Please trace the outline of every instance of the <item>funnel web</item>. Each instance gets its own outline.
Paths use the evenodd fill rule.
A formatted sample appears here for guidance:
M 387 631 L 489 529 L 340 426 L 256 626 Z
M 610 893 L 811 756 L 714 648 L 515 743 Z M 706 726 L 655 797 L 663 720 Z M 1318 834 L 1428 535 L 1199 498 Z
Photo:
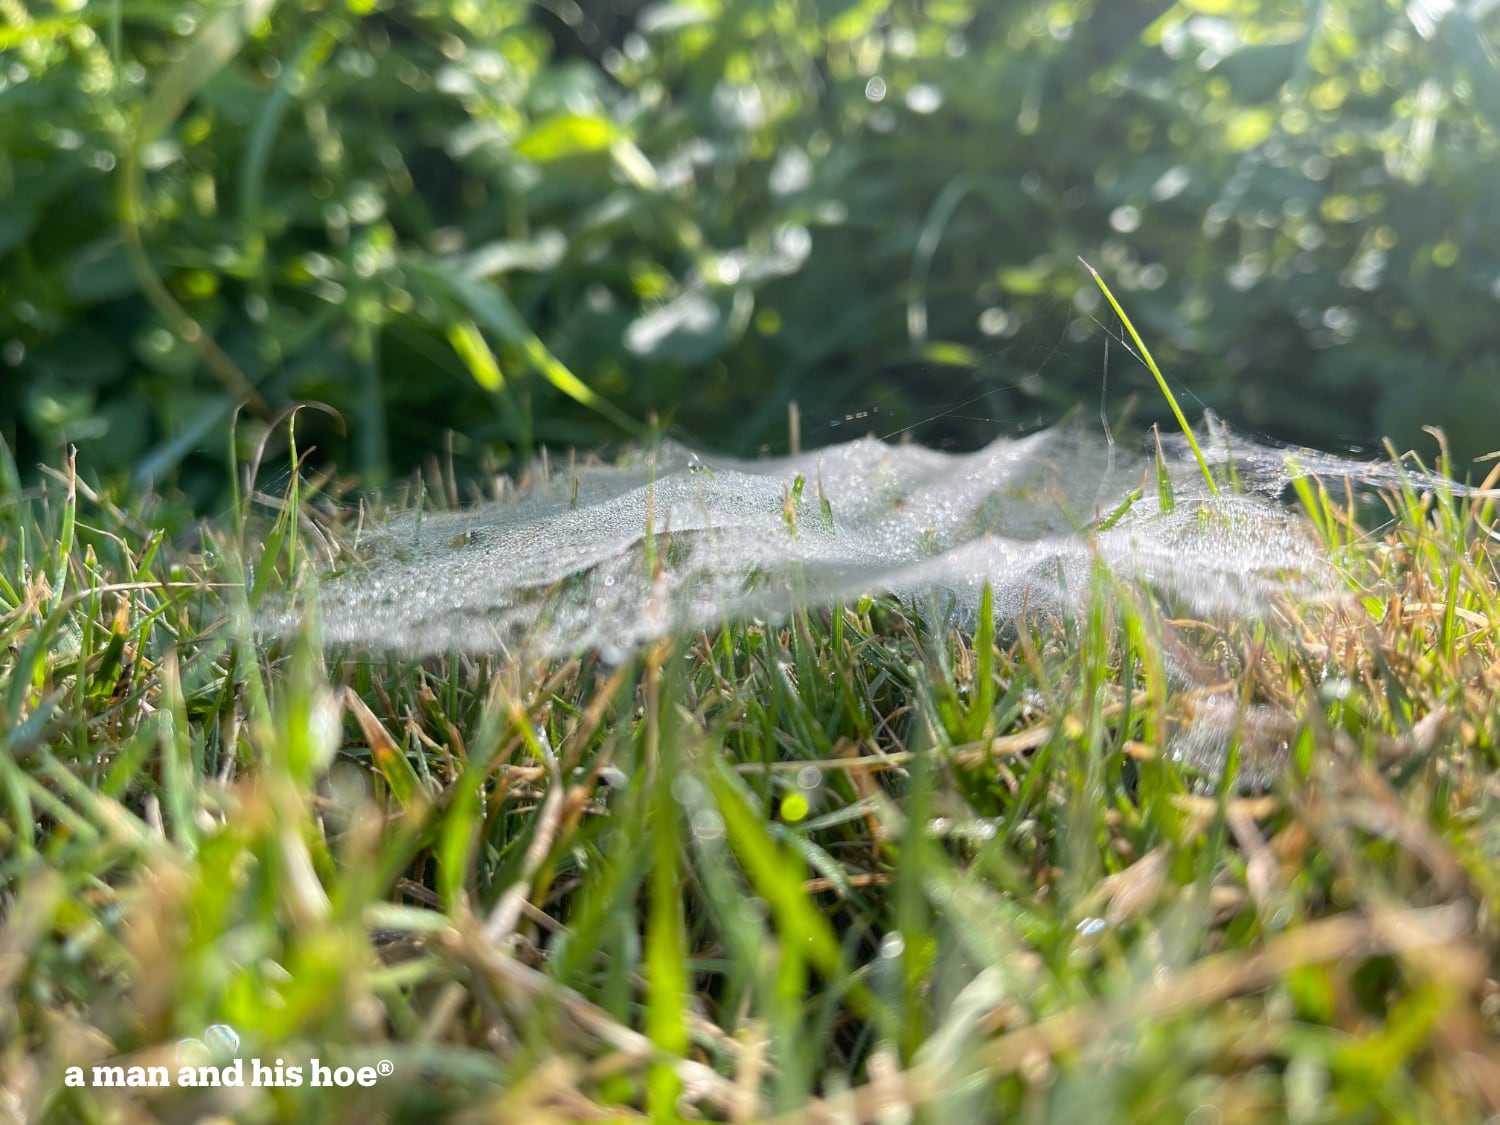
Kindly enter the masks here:
M 786 458 L 750 461 L 707 456 L 670 443 L 615 465 L 584 465 L 534 476 L 513 498 L 458 512 L 404 512 L 365 530 L 346 567 L 323 578 L 319 592 L 326 641 L 415 655 L 463 652 L 555 657 L 589 651 L 616 662 L 655 639 L 749 618 L 778 621 L 796 607 L 825 607 L 866 594 L 891 593 L 972 618 L 989 583 L 997 617 L 1079 611 L 1096 564 L 1181 612 L 1209 621 L 1265 617 L 1280 598 L 1325 602 L 1347 588 L 1334 561 L 1279 498 L 1297 476 L 1337 474 L 1376 487 L 1398 483 L 1404 468 L 1365 465 L 1310 451 L 1270 449 L 1238 437 L 1210 417 L 1200 443 L 1237 491 L 1211 494 L 1184 440 L 1165 443 L 1163 456 L 1170 489 L 1159 489 L 1154 458 L 1116 448 L 1079 425 L 1065 425 L 960 455 L 864 439 Z M 290 627 L 296 616 L 286 609 L 269 622 L 273 632 Z

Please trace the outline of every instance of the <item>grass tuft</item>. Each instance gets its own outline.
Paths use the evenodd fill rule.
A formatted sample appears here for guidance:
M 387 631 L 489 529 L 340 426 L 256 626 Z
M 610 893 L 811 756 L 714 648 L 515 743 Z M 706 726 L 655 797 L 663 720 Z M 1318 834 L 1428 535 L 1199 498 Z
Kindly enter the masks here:
M 1500 616 L 1491 508 L 1409 480 L 1374 505 L 1316 486 L 1299 495 L 1348 575 L 1349 599 L 1278 607 L 1261 623 L 1194 621 L 1099 569 L 1076 620 L 952 629 L 943 613 L 888 597 L 675 639 L 616 665 L 458 656 L 418 661 L 323 649 L 314 608 L 297 635 L 266 645 L 249 629 L 253 601 L 304 582 L 315 557 L 355 534 L 354 518 L 305 481 L 246 521 L 164 541 L 150 498 L 124 508 L 62 468 L 34 491 L 0 496 L 0 1090 L 26 1121 L 228 1116 L 245 1122 L 677 1117 L 734 1121 L 992 1120 L 1027 1115 L 1157 1121 L 1215 1107 L 1223 1120 L 1484 1120 L 1492 1115 L 1500 881 L 1493 862 Z M 176 1066 L 184 1048 L 211 1059 L 385 1067 L 375 1087 L 107 1088 L 93 1083 L 93 1066 Z M 273 500 L 250 483 L 245 506 Z

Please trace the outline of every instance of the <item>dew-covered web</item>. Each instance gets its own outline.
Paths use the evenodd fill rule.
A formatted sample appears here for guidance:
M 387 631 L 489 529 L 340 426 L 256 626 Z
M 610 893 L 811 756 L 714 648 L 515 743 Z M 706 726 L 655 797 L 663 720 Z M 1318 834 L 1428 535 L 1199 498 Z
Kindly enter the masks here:
M 325 641 L 415 655 L 464 652 L 557 657 L 588 651 L 615 662 L 658 638 L 751 618 L 781 621 L 796 606 L 825 607 L 866 594 L 893 593 L 959 622 L 973 619 L 988 583 L 997 618 L 1077 612 L 1088 598 L 1096 564 L 1181 613 L 1211 622 L 1263 618 L 1281 598 L 1326 602 L 1348 588 L 1332 559 L 1280 499 L 1291 481 L 1305 475 L 1335 476 L 1382 488 L 1400 483 L 1404 469 L 1349 461 L 1313 451 L 1269 448 L 1235 435 L 1210 418 L 1200 438 L 1217 478 L 1236 485 L 1212 495 L 1182 440 L 1166 442 L 1163 462 L 1175 502 L 1163 504 L 1154 458 L 1078 424 L 997 440 L 977 452 L 953 454 L 866 438 L 790 457 L 752 461 L 713 457 L 671 443 L 612 465 L 581 465 L 534 474 L 512 497 L 458 512 L 406 512 L 365 528 L 343 568 L 323 576 L 320 592 Z M 1237 723 L 1271 722 L 1277 716 L 1241 713 L 1235 699 L 1209 699 L 1199 708 L 1204 719 L 1177 740 L 1181 754 L 1213 762 Z M 289 611 L 270 623 L 273 632 L 292 625 Z
M 1311 452 L 1268 449 L 1212 425 L 1203 442 L 1224 478 L 1232 458 L 1239 491 L 1214 497 L 1179 443 L 1168 443 L 1165 459 L 1176 504 L 1163 511 L 1151 459 L 1076 425 L 996 441 L 978 452 L 953 454 L 866 438 L 791 457 L 750 461 L 706 456 L 672 443 L 615 465 L 583 465 L 537 475 L 515 497 L 458 512 L 405 512 L 362 532 L 353 561 L 321 584 L 325 639 L 411 654 L 503 651 L 558 656 L 590 649 L 615 659 L 656 638 L 748 617 L 780 618 L 797 605 L 825 606 L 868 593 L 939 594 L 957 614 L 973 611 L 987 582 L 999 616 L 1067 608 L 1088 589 L 1093 560 L 1172 597 L 1183 610 L 1209 617 L 1260 613 L 1279 593 L 1321 598 L 1336 589 L 1334 565 L 1277 499 L 1291 479 L 1304 473 L 1351 475 L 1375 484 L 1397 472 Z

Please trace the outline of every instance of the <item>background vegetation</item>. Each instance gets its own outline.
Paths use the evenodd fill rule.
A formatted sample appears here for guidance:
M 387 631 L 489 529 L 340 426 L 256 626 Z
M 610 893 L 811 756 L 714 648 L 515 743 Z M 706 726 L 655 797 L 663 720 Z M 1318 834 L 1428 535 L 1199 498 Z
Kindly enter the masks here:
M 1373 0 L 993 3 L 982 0 L 680 0 L 652 5 L 468 0 L 208 7 L 171 0 L 0 4 L 0 1116 L 44 1122 L 553 1120 L 1477 1122 L 1500 1115 L 1499 623 L 1493 502 L 1407 481 L 1365 507 L 1307 481 L 1297 495 L 1351 596 L 1221 623 L 1189 621 L 1099 569 L 1078 618 L 949 630 L 889 597 L 669 639 L 624 660 L 400 659 L 324 649 L 316 622 L 277 642 L 255 632 L 256 615 L 353 537 L 359 517 L 315 471 L 244 489 L 230 462 L 287 448 L 293 402 L 333 406 L 297 415 L 298 447 L 374 483 L 453 450 L 424 502 L 447 504 L 464 466 L 515 464 L 540 445 L 607 448 L 658 426 L 739 453 L 785 445 L 787 402 L 800 401 L 806 443 L 870 429 L 965 445 L 1143 389 L 1137 420 L 1163 408 L 1144 371 L 1105 347 L 1097 294 L 1074 254 L 1100 265 L 1177 383 L 1246 428 L 1334 447 L 1441 422 L 1464 455 L 1491 447 L 1495 400 L 1497 4 Z M 222 1061 L 390 1065 L 374 1089 L 111 1090 L 67 1085 L 68 1067 Z M 172 539 L 186 499 L 230 513 Z M 1182 749 L 1205 731 L 1225 770 Z
M 1495 5 L 1383 0 L 981 3 L 976 0 L 749 0 L 249 3 L 230 7 L 166 0 L 44 4 L 7 0 L 0 7 L 0 429 L 25 467 L 78 443 L 85 471 L 107 480 L 180 478 L 201 504 L 223 495 L 229 415 L 247 399 L 237 435 L 248 450 L 287 403 L 321 400 L 343 417 L 318 424 L 319 455 L 376 482 L 453 443 L 459 461 L 505 463 L 544 444 L 590 449 L 638 436 L 650 419 L 725 452 L 785 448 L 787 401 L 800 400 L 809 443 L 870 429 L 969 445 L 1150 384 L 1119 348 L 1106 364 L 1097 293 L 1074 259 L 1081 252 L 1109 276 L 1166 367 L 1202 401 L 1248 430 L 1322 446 L 1417 441 L 1421 424 L 1444 425 L 1461 457 L 1490 450 L 1500 397 L 1494 316 L 1500 285 L 1500 198 L 1492 189 L 1500 105 Z

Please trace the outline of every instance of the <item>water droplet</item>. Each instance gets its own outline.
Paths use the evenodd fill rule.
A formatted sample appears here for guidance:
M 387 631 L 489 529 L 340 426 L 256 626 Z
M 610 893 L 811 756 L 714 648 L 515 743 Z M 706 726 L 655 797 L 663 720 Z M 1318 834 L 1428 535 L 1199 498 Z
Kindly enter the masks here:
M 1109 219 L 1111 227 L 1122 233 L 1131 233 L 1139 228 L 1141 221 L 1141 212 L 1137 207 L 1130 205 L 1122 205 L 1111 212 Z
M 230 1026 L 226 1024 L 215 1024 L 208 1027 L 205 1032 L 204 1039 L 207 1045 L 214 1050 L 225 1055 L 231 1055 L 238 1050 L 241 1041 L 237 1032 Z
M 915 113 L 923 115 L 929 115 L 937 111 L 943 105 L 943 95 L 941 89 L 933 85 L 924 83 L 912 87 L 908 92 L 905 100 L 908 109 Z
M 724 835 L 725 828 L 723 818 L 717 811 L 709 809 L 701 809 L 693 815 L 691 822 L 693 835 L 697 839 L 703 841 L 709 841 L 717 839 Z
M 990 307 L 979 314 L 978 325 L 981 332 L 988 336 L 1000 336 L 1004 334 L 1011 323 L 1010 315 L 1003 309 L 998 307 Z

